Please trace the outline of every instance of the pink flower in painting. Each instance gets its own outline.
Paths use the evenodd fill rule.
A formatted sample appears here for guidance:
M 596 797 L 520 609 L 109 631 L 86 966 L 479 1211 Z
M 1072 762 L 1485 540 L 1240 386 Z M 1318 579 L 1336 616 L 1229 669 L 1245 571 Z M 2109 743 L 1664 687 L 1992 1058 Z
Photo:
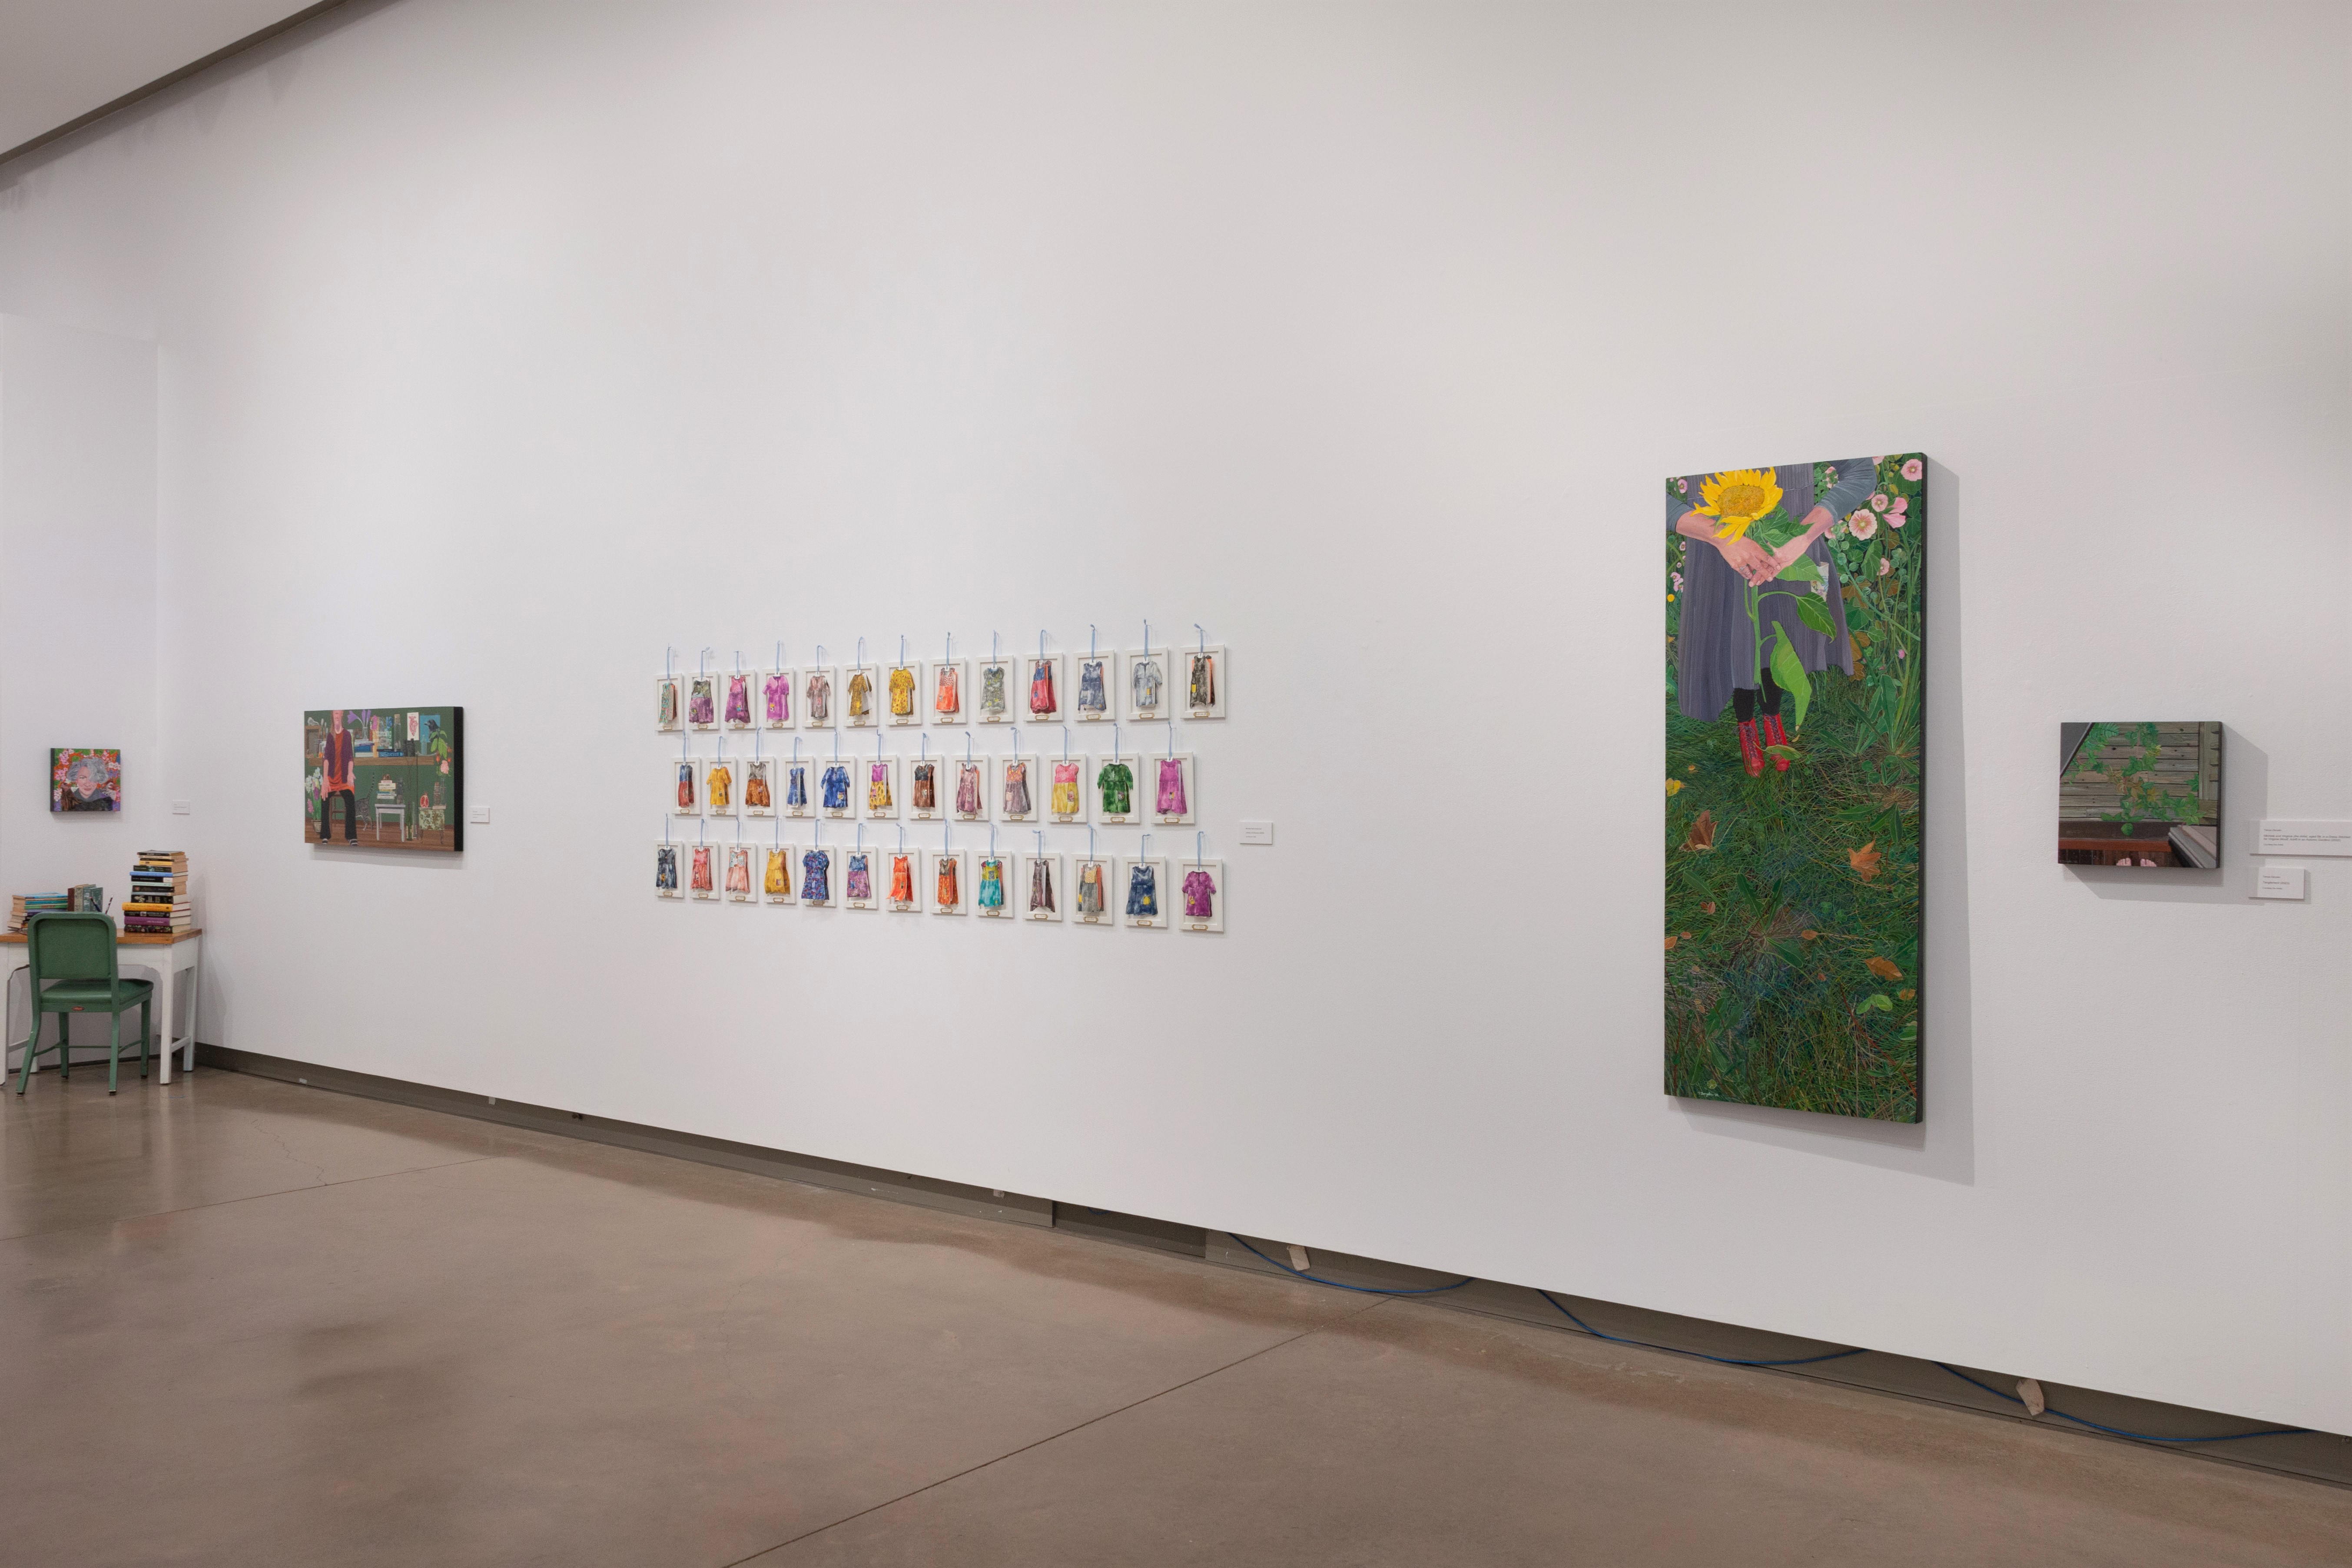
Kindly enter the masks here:
M 1897 496 L 1892 501 L 1887 510 L 1891 515 L 1901 515 L 1907 512 L 1907 497 Z
M 1877 526 L 1877 520 L 1874 514 L 1864 509 L 1858 509 L 1846 519 L 1848 531 L 1854 538 L 1866 541 L 1874 535 Z
M 1904 463 L 1900 471 L 1903 479 L 1909 481 L 1916 482 L 1923 478 L 1924 468 L 1921 459 L 1914 457 Z
M 1882 557 L 1878 566 L 1878 575 L 1885 576 L 1890 574 L 1893 568 L 1891 561 Z
M 1898 645 L 1895 650 L 1895 655 L 1898 659 L 1906 658 L 1906 648 Z
M 1899 529 L 1906 525 L 1907 519 L 1900 511 L 1891 511 L 1886 516 L 1885 521 L 1890 528 Z
M 1672 573 L 1672 584 L 1674 589 L 1678 592 L 1684 587 L 1683 575 L 1680 572 Z
M 1869 504 L 1873 510 L 1882 512 L 1887 510 L 1889 499 L 1884 492 L 1872 494 Z
M 1677 492 L 1683 494 L 1686 494 L 1688 487 L 1686 479 L 1678 478 L 1675 482 Z

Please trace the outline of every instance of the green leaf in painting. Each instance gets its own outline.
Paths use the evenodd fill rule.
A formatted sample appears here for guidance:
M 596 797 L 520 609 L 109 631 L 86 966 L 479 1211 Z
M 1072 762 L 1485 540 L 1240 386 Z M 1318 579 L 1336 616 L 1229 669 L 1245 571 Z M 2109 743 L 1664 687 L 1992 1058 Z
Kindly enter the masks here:
M 1894 1006 L 1892 999 L 1883 994 L 1873 994 L 1855 1005 L 1856 1014 L 1866 1014 L 1873 1011 L 1892 1011 Z
M 1811 629 L 1824 636 L 1834 637 L 1836 633 L 1834 623 L 1824 604 L 1814 596 L 1805 595 L 1796 600 L 1799 617 Z
M 1817 565 L 1810 556 L 1801 555 L 1777 574 L 1778 580 L 1784 581 L 1810 583 L 1821 581 L 1821 574 Z
M 1774 757 L 1791 762 L 1798 760 L 1799 753 L 1790 746 L 1776 744 L 1763 748 L 1766 753 Z
M 1769 661 L 1773 679 L 1795 702 L 1790 728 L 1801 731 L 1811 699 L 1811 680 L 1788 637 L 1785 626 L 1776 623 L 1774 626 L 1775 640 Z

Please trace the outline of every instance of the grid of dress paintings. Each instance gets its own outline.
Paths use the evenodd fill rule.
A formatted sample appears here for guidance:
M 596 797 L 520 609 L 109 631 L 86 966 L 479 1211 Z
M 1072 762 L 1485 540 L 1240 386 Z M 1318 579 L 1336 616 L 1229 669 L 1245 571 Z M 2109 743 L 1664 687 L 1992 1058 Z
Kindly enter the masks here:
M 1224 931 L 1228 885 L 1224 860 L 1202 856 L 1108 855 L 805 840 L 701 840 L 679 838 L 656 841 L 654 887 L 657 899 L 952 916 L 1024 922 L 1219 933 Z
M 739 655 L 729 668 L 667 673 L 656 679 L 656 731 L 709 732 L 1057 723 L 1154 722 L 1172 719 L 1210 721 L 1226 717 L 1227 648 L 1202 638 L 1190 647 L 1161 646 L 1127 651 L 1090 647 L 1085 652 L 1009 653 L 983 658 L 956 656 L 949 640 L 940 658 L 884 660 L 798 665 L 785 664 L 780 647 L 772 663 L 747 665 Z
M 771 666 L 667 674 L 657 679 L 656 731 L 680 734 L 679 751 L 664 761 L 665 813 L 677 820 L 655 847 L 655 891 L 660 900 L 798 906 L 1149 930 L 1225 931 L 1226 868 L 1195 834 L 1192 857 L 1150 854 L 1150 829 L 1198 826 L 1199 757 L 1179 746 L 1176 721 L 1225 717 L 1225 647 L 1201 640 L 1192 647 L 961 658 L 947 645 L 940 659 L 786 665 L 781 652 Z M 1090 831 L 1084 854 L 1047 845 L 1046 827 L 1144 828 L 1133 856 L 1099 852 Z M 1121 719 L 1167 724 L 1159 748 L 1129 746 Z M 1024 748 L 1020 723 L 1049 724 L 1060 731 L 1058 750 Z M 1109 744 L 1073 749 L 1069 725 L 1101 722 Z M 907 824 L 940 824 L 938 847 L 908 845 Z M 913 751 L 886 752 L 882 730 L 916 727 Z M 988 828 L 986 847 L 954 845 L 956 824 Z M 1034 849 L 998 847 L 998 826 L 1026 830 Z M 1002 725 L 1006 738 L 1002 750 L 981 750 L 976 727 Z M 869 843 L 866 824 L 895 824 L 893 843 Z M 936 748 L 928 724 L 969 726 Z M 872 751 L 840 731 L 874 729 Z M 694 751 L 695 732 L 714 734 L 710 754 Z M 831 732 L 829 742 L 794 732 L 788 747 L 775 731 Z

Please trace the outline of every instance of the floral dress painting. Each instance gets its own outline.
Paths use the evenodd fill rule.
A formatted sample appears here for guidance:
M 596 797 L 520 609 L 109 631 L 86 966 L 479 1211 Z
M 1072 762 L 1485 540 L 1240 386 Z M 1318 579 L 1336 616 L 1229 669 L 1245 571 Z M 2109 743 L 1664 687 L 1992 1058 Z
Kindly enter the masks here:
M 787 676 L 780 672 L 766 677 L 763 688 L 766 721 L 772 726 L 782 726 L 789 723 L 791 716 L 791 681 Z
M 1213 907 L 1215 889 L 1213 876 L 1204 868 L 1197 868 L 1186 873 L 1182 886 L 1185 914 L 1188 918 L 1204 920 L 1213 918 Z
M 805 776 L 807 771 L 805 766 L 794 764 L 788 768 L 787 806 L 805 808 L 809 805 Z
M 730 847 L 728 851 L 725 890 L 730 894 L 749 895 L 751 890 L 751 879 L 750 850 Z
M 1149 863 L 1137 863 L 1131 868 L 1125 912 L 1130 917 L 1155 918 L 1158 914 L 1156 868 Z
M 1041 658 L 1034 661 L 1029 691 L 1029 709 L 1034 716 L 1047 717 L 1058 711 L 1058 700 L 1055 686 L 1052 663 L 1049 659 Z
M 1104 765 L 1097 776 L 1103 811 L 1106 816 L 1123 816 L 1131 814 L 1134 780 L 1132 769 L 1123 762 L 1116 760 Z
M 1074 763 L 1057 763 L 1054 764 L 1051 809 L 1056 816 L 1070 816 L 1077 815 L 1081 809 L 1077 764 Z
M 788 850 L 772 847 L 766 854 L 763 883 L 765 894 L 779 898 L 788 895 L 791 890 L 791 868 Z
M 1183 778 L 1183 767 L 1181 759 L 1164 758 L 1158 763 L 1158 785 L 1155 809 L 1163 816 L 1183 816 L 1188 810 Z
M 698 845 L 690 850 L 690 890 L 699 893 L 709 893 L 714 890 L 713 848 Z
M 677 850 L 670 845 L 657 846 L 656 876 L 656 891 L 676 891 L 678 887 Z
M 981 860 L 979 886 L 976 896 L 976 906 L 984 909 L 1003 909 L 1004 901 L 1003 868 L 1001 858 L 988 858 Z
M 1146 657 L 1138 659 L 1131 668 L 1131 685 L 1134 704 L 1139 710 L 1158 710 L 1161 701 L 1162 676 L 1160 663 L 1156 658 Z
M 826 767 L 822 778 L 824 805 L 826 810 L 847 810 L 850 804 L 850 783 L 848 771 L 844 765 L 835 764 Z
M 914 711 L 915 678 L 911 669 L 904 667 L 893 668 L 888 679 L 890 710 L 895 717 L 910 717 Z
M 906 854 L 893 855 L 890 890 L 889 896 L 892 901 L 902 904 L 912 902 L 914 898 L 912 887 L 912 856 Z
M 1104 660 L 1087 659 L 1080 663 L 1080 683 L 1076 707 L 1080 713 L 1103 714 L 1107 710 L 1107 695 L 1105 687 Z
M 868 673 L 862 668 L 854 672 L 847 685 L 848 717 L 854 721 L 869 715 L 874 685 Z
M 960 672 L 954 665 L 943 665 L 938 671 L 935 698 L 935 710 L 938 714 L 950 717 L 959 714 L 961 710 L 961 700 Z
M 893 805 L 890 774 L 890 763 L 878 761 L 870 765 L 868 809 L 877 812 L 891 810 Z
M 980 708 L 983 715 L 1001 718 L 1007 710 L 1006 669 L 1002 664 L 983 667 Z
M 940 908 L 953 908 L 960 905 L 959 862 L 954 856 L 945 856 L 940 860 L 936 881 L 936 901 Z
M 853 851 L 848 857 L 845 874 L 845 898 L 851 900 L 868 901 L 872 899 L 870 854 Z
M 1105 895 L 1102 862 L 1089 862 L 1080 866 L 1077 912 L 1082 917 L 1100 917 L 1105 911 Z
M 772 764 L 763 763 L 748 768 L 745 784 L 745 804 L 748 808 L 768 809 L 772 806 L 772 791 L 769 780 Z
M 820 903 L 829 902 L 830 853 L 820 849 L 813 849 L 803 856 L 803 879 L 801 897 L 804 900 Z
M 665 679 L 657 684 L 657 726 L 662 729 L 672 728 L 678 721 L 678 688 L 674 680 Z
M 911 805 L 916 810 L 935 810 L 937 806 L 936 774 L 937 764 L 919 761 L 912 769 Z
M 811 672 L 806 683 L 805 699 L 806 712 L 811 722 L 821 725 L 830 722 L 831 679 L 823 670 Z
M 1022 819 L 1031 815 L 1033 805 L 1029 784 L 1029 770 L 1027 762 L 1015 759 L 1006 762 L 1003 784 L 1003 809 L 1008 819 Z
M 688 722 L 706 725 L 716 722 L 715 680 L 710 678 L 697 678 L 690 682 L 689 689 Z
M 722 762 L 713 763 L 708 773 L 707 799 L 710 811 L 723 813 L 731 810 L 731 769 Z
M 1028 908 L 1032 912 L 1053 912 L 1055 909 L 1055 893 L 1052 875 L 1052 863 L 1044 858 L 1032 859 L 1032 875 L 1029 890 Z
M 677 807 L 683 812 L 693 812 L 696 806 L 696 783 L 693 763 L 681 762 L 677 767 Z
M 726 721 L 731 725 L 749 727 L 752 723 L 751 691 L 753 676 L 735 675 L 729 677 L 726 703 Z
M 977 816 L 983 810 L 980 767 L 974 763 L 958 763 L 958 780 L 955 809 L 961 815 L 969 816 Z

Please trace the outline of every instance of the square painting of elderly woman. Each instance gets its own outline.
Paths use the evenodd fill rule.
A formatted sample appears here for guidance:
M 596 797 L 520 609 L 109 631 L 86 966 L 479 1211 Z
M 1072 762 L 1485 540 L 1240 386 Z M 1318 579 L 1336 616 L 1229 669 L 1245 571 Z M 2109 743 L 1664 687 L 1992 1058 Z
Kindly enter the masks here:
M 1665 481 L 1665 1086 L 1669 1094 L 1899 1121 L 1919 1121 L 1926 459 L 1915 453 L 1690 473 Z

